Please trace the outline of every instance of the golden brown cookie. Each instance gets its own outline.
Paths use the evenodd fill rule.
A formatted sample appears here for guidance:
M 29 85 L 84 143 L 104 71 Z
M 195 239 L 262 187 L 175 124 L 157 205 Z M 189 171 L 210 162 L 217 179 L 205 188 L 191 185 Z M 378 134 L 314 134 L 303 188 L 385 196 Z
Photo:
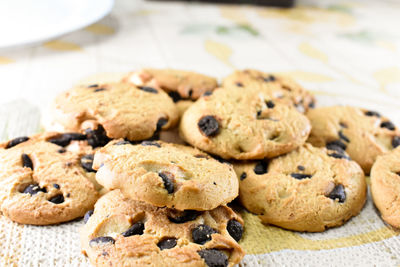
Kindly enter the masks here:
M 204 96 L 197 101 L 186 111 L 181 119 L 180 128 L 181 137 L 190 144 L 198 148 L 226 159 L 232 158 L 237 159 L 259 159 L 267 157 L 274 157 L 288 152 L 303 144 L 307 138 L 311 128 L 308 119 L 293 107 L 279 101 L 271 99 L 268 92 L 261 90 L 234 88 L 228 89 L 216 89 L 211 95 Z
M 280 99 L 287 104 L 294 105 L 300 112 L 304 112 L 311 108 L 314 108 L 315 104 L 315 100 L 312 94 L 298 84 L 289 77 L 281 75 L 262 72 L 257 70 L 249 69 L 237 70 L 223 80 L 223 87 L 228 89 L 231 88 L 242 88 L 242 90 L 246 90 L 248 88 L 252 88 L 267 92 L 272 99 Z
M 145 141 L 137 145 L 133 145 L 123 140 L 115 140 L 96 152 L 93 164 L 93 168 L 98 170 L 96 176 L 97 181 L 106 188 L 110 190 L 119 189 L 126 195 L 134 199 L 146 202 L 156 206 L 174 208 L 180 210 L 190 209 L 199 210 L 209 210 L 228 203 L 238 195 L 238 181 L 231 164 L 221 163 L 196 149 L 186 146 L 165 143 L 160 141 Z
M 243 230 L 243 220 L 227 206 L 221 206 L 210 211 L 199 212 L 193 211 L 180 212 L 166 208 L 158 208 L 142 202 L 124 197 L 118 189 L 105 194 L 96 204 L 94 212 L 90 217 L 86 216 L 87 223 L 81 230 L 81 243 L 83 253 L 87 255 L 94 266 L 164 266 L 169 267 L 192 266 L 204 266 L 217 267 L 232 266 L 240 262 L 245 254 L 237 242 L 241 237 Z
M 130 73 L 123 78 L 123 81 L 131 83 L 137 86 L 149 86 L 161 89 L 168 93 L 171 98 L 176 102 L 183 99 L 192 100 L 196 100 L 205 93 L 213 91 L 217 86 L 217 81 L 215 78 L 194 72 L 171 69 L 155 69 L 147 68 L 139 71 Z
M 99 146 L 105 145 L 109 139 L 120 138 L 126 138 L 130 140 L 142 140 L 150 138 L 156 133 L 163 129 L 167 129 L 174 126 L 178 120 L 178 111 L 175 105 L 165 92 L 159 89 L 144 86 L 139 87 L 126 83 L 108 83 L 104 84 L 95 84 L 87 86 L 78 86 L 59 95 L 53 104 L 50 118 L 45 119 L 45 126 L 47 130 L 66 131 L 92 133 L 97 136 Z
M 55 133 L 44 133 L 28 137 L 22 137 L 16 138 L 0 145 L 0 210 L 3 215 L 14 221 L 25 224 L 46 225 L 69 221 L 84 215 L 86 211 L 91 209 L 99 196 L 100 187 L 95 181 L 95 172 L 92 168 L 93 154 L 92 148 L 87 143 L 86 136 L 78 133 L 59 134 Z
M 360 212 L 365 202 L 367 189 L 363 172 L 357 163 L 348 159 L 344 153 L 339 155 L 336 151 L 313 147 L 309 143 L 285 155 L 269 160 L 264 160 L 256 162 L 236 163 L 234 167 L 239 179 L 240 192 L 239 196 L 242 203 L 249 211 L 258 214 L 262 222 L 279 226 L 288 229 L 297 231 L 318 232 L 323 231 L 327 228 L 341 225 L 346 221 Z
M 384 221 L 398 229 L 400 226 L 400 201 L 399 197 L 400 193 L 400 147 L 386 154 L 379 156 L 373 165 L 371 171 L 371 190 L 373 199 L 376 206 L 379 210 Z
M 308 141 L 314 145 L 319 147 L 324 146 L 339 151 L 345 150 L 353 160 L 355 160 L 363 169 L 367 175 L 370 171 L 371 167 L 378 155 L 385 153 L 400 145 L 400 132 L 394 124 L 377 112 L 349 106 L 332 106 L 330 107 L 323 107 L 307 111 L 307 115 L 312 125 L 312 129 Z

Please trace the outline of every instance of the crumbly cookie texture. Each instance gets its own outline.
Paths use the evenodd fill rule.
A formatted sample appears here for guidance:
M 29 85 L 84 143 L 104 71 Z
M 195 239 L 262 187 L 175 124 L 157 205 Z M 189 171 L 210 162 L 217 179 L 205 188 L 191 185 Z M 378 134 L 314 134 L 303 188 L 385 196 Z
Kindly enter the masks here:
M 85 216 L 87 221 L 85 226 L 81 230 L 81 243 L 83 253 L 87 255 L 93 265 L 98 266 L 203 266 L 215 267 L 220 266 L 232 266 L 240 262 L 245 253 L 238 244 L 243 232 L 243 220 L 227 206 L 221 206 L 213 210 L 201 212 L 191 211 L 180 212 L 166 208 L 158 208 L 140 201 L 127 198 L 117 189 L 106 194 L 96 203 L 94 211 Z
M 123 81 L 131 83 L 137 86 L 149 86 L 157 88 L 160 88 L 169 94 L 172 99 L 176 102 L 182 99 L 196 100 L 205 93 L 212 92 L 217 86 L 217 80 L 212 77 L 194 72 L 171 69 L 154 69 L 148 68 L 135 72 L 131 72 L 123 78 Z
M 198 148 L 226 159 L 232 158 L 237 159 L 257 159 L 274 157 L 288 152 L 303 144 L 307 138 L 311 128 L 307 118 L 293 107 L 270 98 L 269 94 L 263 90 L 234 88 L 228 89 L 216 89 L 211 95 L 204 96 L 197 101 L 182 115 L 180 126 L 180 134 L 185 141 Z
M 0 144 L 0 210 L 3 215 L 18 223 L 40 225 L 54 224 L 71 220 L 83 216 L 87 210 L 92 209 L 99 195 L 100 186 L 95 181 L 95 172 L 92 168 L 93 150 L 88 144 L 85 135 L 74 133 L 63 134 L 55 133 L 45 133 L 27 137 L 21 137 L 13 139 L 5 143 Z
M 345 150 L 353 160 L 357 162 L 362 168 L 367 175 L 377 157 L 377 156 L 387 152 L 400 145 L 400 132 L 394 124 L 377 112 L 349 106 L 334 106 L 330 107 L 323 107 L 311 110 L 306 114 L 312 125 L 312 129 L 308 141 L 314 145 L 319 147 L 324 146 L 339 151 Z
M 180 210 L 190 209 L 199 210 L 209 210 L 228 203 L 238 195 L 238 181 L 231 164 L 221 163 L 196 149 L 182 145 L 170 144 L 159 141 L 145 141 L 137 145 L 133 145 L 123 140 L 115 140 L 96 152 L 94 159 L 93 168 L 98 170 L 96 176 L 97 181 L 107 189 L 120 189 L 125 195 L 137 200 L 144 201 L 156 206 L 174 208 Z
M 239 180 L 240 192 L 239 196 L 243 205 L 250 211 L 257 214 L 264 223 L 276 225 L 288 229 L 297 231 L 318 232 L 323 231 L 327 228 L 341 225 L 346 221 L 360 212 L 365 202 L 367 189 L 363 171 L 356 162 L 349 160 L 345 153 L 340 154 L 333 150 L 313 147 L 309 144 L 305 145 L 285 155 L 269 160 L 233 164 Z
M 379 155 L 371 170 L 371 191 L 374 203 L 379 210 L 384 221 L 396 228 L 400 228 L 400 201 L 398 197 L 400 193 L 400 147 L 399 147 L 388 153 L 380 156 Z
M 94 131 L 103 132 L 106 138 L 126 138 L 130 140 L 142 140 L 150 138 L 156 133 L 163 129 L 167 129 L 174 126 L 178 120 L 178 111 L 175 105 L 165 92 L 159 89 L 146 86 L 141 86 L 137 87 L 131 84 L 125 83 L 108 83 L 80 86 L 76 87 L 59 95 L 55 100 L 52 107 L 52 117 L 44 122 L 47 130 L 82 132 Z
M 315 99 L 312 94 L 305 89 L 289 77 L 281 75 L 262 72 L 254 69 L 247 69 L 243 70 L 237 70 L 223 80 L 223 87 L 228 89 L 231 88 L 240 88 L 243 90 L 250 88 L 261 90 L 269 93 L 269 96 L 273 99 L 280 99 L 287 104 L 294 105 L 300 112 L 304 112 L 311 108 L 314 108 L 315 104 Z

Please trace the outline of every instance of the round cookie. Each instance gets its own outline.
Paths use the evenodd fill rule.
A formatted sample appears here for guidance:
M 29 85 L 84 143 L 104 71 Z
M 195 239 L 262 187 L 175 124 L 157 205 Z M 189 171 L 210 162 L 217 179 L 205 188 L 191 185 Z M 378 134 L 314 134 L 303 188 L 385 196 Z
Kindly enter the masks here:
M 48 118 L 45 122 L 45 126 L 47 130 L 80 132 L 96 132 L 97 135 L 101 136 L 100 145 L 104 145 L 108 142 L 108 138 L 126 138 L 130 140 L 142 140 L 150 138 L 156 133 L 163 129 L 167 129 L 174 126 L 178 120 L 178 111 L 175 105 L 165 92 L 159 89 L 144 86 L 139 87 L 126 83 L 108 83 L 104 84 L 95 84 L 87 86 L 78 86 L 59 95 L 53 104 L 51 114 L 52 118 Z
M 264 160 L 256 162 L 239 163 L 233 164 L 239 180 L 240 192 L 239 196 L 242 204 L 251 212 L 258 214 L 262 222 L 279 226 L 288 229 L 297 231 L 318 232 L 323 231 L 327 228 L 341 225 L 346 221 L 360 212 L 366 200 L 366 184 L 363 172 L 357 163 L 348 159 L 345 154 L 339 154 L 335 151 L 314 147 L 309 144 L 305 145 L 285 155 L 269 160 Z
M 313 95 L 289 77 L 276 74 L 266 73 L 257 70 L 249 69 L 237 70 L 223 80 L 223 88 L 241 88 L 246 91 L 248 87 L 268 92 L 270 97 L 273 99 L 280 99 L 287 104 L 294 105 L 300 112 L 304 112 L 311 108 L 314 108 L 315 102 Z
M 174 208 L 180 210 L 190 209 L 197 210 L 210 210 L 230 202 L 238 195 L 238 181 L 231 164 L 221 163 L 196 149 L 186 146 L 165 143 L 160 141 L 145 141 L 137 145 L 133 145 L 123 140 L 115 140 L 97 151 L 94 158 L 93 168 L 98 170 L 96 176 L 97 181 L 107 189 L 119 189 L 126 195 L 134 199 L 146 202 L 156 206 Z
M 362 168 L 367 175 L 370 171 L 371 167 L 378 155 L 385 153 L 400 145 L 400 131 L 386 118 L 382 116 L 377 112 L 349 106 L 333 106 L 329 107 L 322 107 L 308 111 L 307 115 L 312 125 L 312 129 L 308 141 L 314 145 L 320 147 L 325 146 L 340 151 L 345 150 L 353 160 L 357 162 Z
M 244 91 L 240 88 L 225 89 L 221 88 L 214 91 L 211 95 L 207 95 L 199 99 L 186 111 L 181 119 L 180 128 L 181 137 L 191 145 L 226 159 L 232 158 L 237 159 L 257 159 L 274 157 L 288 152 L 303 144 L 307 138 L 311 128 L 308 119 L 293 107 L 276 100 L 272 100 L 265 91 L 249 89 Z
M 211 266 L 232 266 L 238 263 L 244 257 L 244 252 L 237 242 L 241 238 L 243 231 L 243 220 L 227 206 L 221 206 L 210 211 L 199 212 L 193 211 L 180 212 L 166 208 L 158 208 L 140 201 L 127 198 L 117 189 L 106 194 L 96 203 L 94 211 L 90 217 L 86 216 L 87 223 L 81 230 L 81 243 L 83 253 L 87 255 L 93 265 L 98 266 Z
M 171 98 L 176 102 L 180 100 L 195 100 L 207 92 L 211 92 L 218 86 L 217 81 L 215 78 L 205 75 L 193 72 L 173 69 L 155 69 L 147 68 L 139 71 L 130 73 L 123 78 L 123 81 L 131 83 L 137 86 L 149 86 L 161 89 L 168 93 Z
M 371 191 L 374 203 L 379 210 L 384 221 L 396 228 L 400 228 L 400 201 L 398 197 L 400 193 L 400 146 L 389 153 L 379 156 L 373 165 L 371 171 Z
M 0 145 L 0 210 L 3 215 L 18 223 L 40 225 L 54 224 L 71 220 L 83 216 L 87 210 L 91 210 L 99 195 L 100 186 L 95 181 L 95 172 L 92 168 L 93 153 L 92 149 L 87 143 L 85 135 L 77 133 L 60 134 L 56 133 L 44 133 L 28 137 L 22 137 L 16 138 Z

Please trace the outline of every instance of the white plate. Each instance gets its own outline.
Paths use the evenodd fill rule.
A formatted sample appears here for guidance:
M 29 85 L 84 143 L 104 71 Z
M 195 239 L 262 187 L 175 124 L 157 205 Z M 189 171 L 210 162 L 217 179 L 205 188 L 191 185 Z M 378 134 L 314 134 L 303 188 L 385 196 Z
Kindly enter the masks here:
M 0 48 L 23 45 L 40 42 L 51 39 L 87 26 L 102 18 L 110 12 L 114 4 L 114 0 L 0 0 Z

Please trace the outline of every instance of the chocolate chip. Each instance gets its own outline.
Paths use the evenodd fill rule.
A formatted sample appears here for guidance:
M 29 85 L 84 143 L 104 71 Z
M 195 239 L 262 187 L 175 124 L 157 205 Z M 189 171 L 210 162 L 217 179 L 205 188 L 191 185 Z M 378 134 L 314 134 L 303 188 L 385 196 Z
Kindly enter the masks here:
M 99 89 L 95 89 L 94 92 L 98 92 L 106 90 L 106 88 L 97 88 Z
M 156 94 L 159 92 L 154 88 L 146 86 L 138 86 L 139 89 L 146 92 Z
M 206 116 L 204 116 L 199 120 L 198 125 L 199 129 L 204 135 L 208 137 L 217 135 L 219 132 L 219 124 L 217 120 L 214 116 L 208 115 Z
M 313 101 L 309 103 L 308 106 L 308 107 L 312 109 L 315 108 L 315 101 L 314 103 Z
M 177 239 L 175 238 L 168 238 L 163 240 L 162 240 L 156 245 L 161 249 L 159 250 L 170 249 L 176 246 L 177 244 Z
M 108 138 L 104 129 L 100 124 L 95 130 L 91 129 L 90 128 L 85 130 L 85 131 L 89 145 L 90 145 L 94 148 L 96 147 L 100 147 L 106 145 L 110 140 L 110 138 Z
M 33 164 L 30 158 L 27 154 L 23 153 L 21 156 L 22 162 L 23 167 L 25 167 L 29 168 L 33 170 Z
M 173 102 L 175 102 L 175 103 L 181 100 L 182 98 L 178 92 L 172 91 L 167 94 L 172 98 Z
M 66 149 L 65 148 L 61 148 L 56 151 L 59 153 L 65 153 L 66 151 Z
M 308 174 L 294 173 L 289 174 L 294 178 L 297 179 L 301 180 L 303 179 L 310 178 L 313 176 Z
M 88 154 L 83 156 L 82 156 L 80 160 L 81 164 L 82 167 L 88 172 L 97 172 L 92 168 L 94 156 L 93 154 Z
M 92 84 L 92 85 L 87 86 L 87 88 L 92 88 L 100 86 L 97 84 Z
M 212 234 L 216 233 L 218 232 L 209 226 L 204 224 L 203 224 L 196 226 L 192 231 L 192 238 L 195 243 L 200 244 L 204 244 L 212 239 Z
M 198 253 L 202 259 L 204 259 L 205 262 L 208 267 L 224 267 L 228 266 L 228 260 L 227 256 L 223 253 L 215 249 L 206 249 L 198 251 Z
M 243 84 L 240 82 L 236 82 L 235 85 L 239 87 L 243 87 Z
M 67 193 L 66 197 L 69 198 L 70 197 L 70 193 Z
M 339 125 L 343 128 L 348 128 L 347 124 L 342 122 L 339 122 Z
M 392 140 L 392 144 L 393 148 L 395 148 L 399 146 L 400 146 L 400 136 L 394 136 Z
M 115 241 L 112 237 L 108 236 L 101 236 L 103 237 L 98 237 L 91 240 L 90 239 L 89 246 L 93 247 L 92 246 L 100 245 L 101 244 L 110 243 L 114 244 L 115 242 Z
M 122 141 L 118 141 L 117 143 L 114 143 L 114 145 L 121 145 L 132 144 L 130 142 L 125 140 L 120 140 Z
M 193 210 L 186 210 L 182 211 L 174 210 L 170 210 L 170 214 L 169 214 L 168 218 L 171 222 L 179 224 L 194 220 L 201 214 L 199 211 Z
M 203 158 L 207 159 L 210 158 L 206 155 L 200 154 L 194 155 L 195 158 Z
M 31 184 L 27 186 L 23 191 L 23 193 L 28 194 L 32 195 L 31 196 L 36 194 L 40 192 L 44 192 L 45 193 L 47 192 L 45 188 L 40 188 L 38 184 Z
M 48 200 L 49 201 L 55 204 L 59 204 L 64 202 L 64 198 L 62 194 L 59 194 L 53 197 Z
M 268 165 L 266 161 L 260 161 L 255 165 L 254 170 L 255 174 L 260 175 L 267 173 L 268 169 Z
M 17 145 L 26 141 L 30 139 L 29 138 L 25 136 L 21 136 L 23 137 L 18 137 L 13 139 L 8 142 L 5 148 L 7 149 Z
M 142 222 L 138 222 L 134 224 L 129 228 L 129 229 L 122 233 L 122 234 L 124 237 L 128 237 L 134 235 L 142 235 L 145 228 L 144 223 Z
M 193 92 L 193 91 L 191 88 L 188 92 L 189 99 L 190 97 L 191 99 Z
M 266 104 L 268 108 L 274 108 L 275 106 L 274 102 L 270 100 L 266 101 Z
M 84 216 L 84 223 L 88 223 L 87 222 L 89 219 L 93 214 L 93 210 L 90 210 L 86 212 Z
M 72 140 L 84 140 L 86 139 L 86 135 L 78 133 L 67 133 L 63 134 L 60 134 L 54 137 L 48 139 L 47 141 L 60 146 L 64 147 L 68 145 L 69 145 Z
M 337 151 L 339 153 L 344 153 L 345 149 L 346 149 L 347 145 L 345 144 L 340 140 L 334 140 L 336 141 L 332 141 L 326 144 L 326 147 L 327 149 Z
M 168 119 L 164 118 L 160 118 L 157 123 L 156 128 L 156 132 L 160 131 L 164 125 L 166 125 L 168 123 Z
M 54 183 L 53 186 L 55 189 L 60 189 L 60 186 L 58 184 Z
M 395 126 L 392 122 L 388 121 L 384 121 L 386 122 L 382 122 L 380 125 L 380 127 L 385 128 L 386 128 L 393 131 L 394 129 L 395 131 Z
M 297 168 L 298 170 L 303 171 L 305 170 L 305 167 L 301 165 L 298 165 Z
M 370 116 L 381 117 L 381 116 L 378 112 L 374 111 L 367 111 L 364 113 L 366 116 Z
M 340 138 L 341 139 L 345 141 L 346 142 L 350 142 L 350 141 L 348 137 L 344 135 L 342 131 L 339 131 L 338 134 Z
M 243 172 L 240 176 L 240 180 L 245 180 L 243 179 L 247 178 L 247 176 L 246 172 Z
M 142 144 L 140 145 L 147 146 L 155 146 L 160 148 L 161 146 L 159 143 L 151 141 L 144 141 L 140 143 Z
M 232 237 L 234 239 L 238 242 L 242 237 L 243 232 L 243 228 L 242 224 L 241 224 L 237 221 L 234 219 L 230 219 L 227 225 L 227 230 L 228 232 Z
M 345 159 L 349 160 L 351 159 L 347 156 L 343 154 L 336 153 L 332 153 L 327 155 L 338 159 Z
M 269 77 L 265 77 L 262 79 L 266 82 L 272 82 L 276 80 L 275 76 L 271 75 L 267 76 Z
M 212 95 L 213 92 L 211 91 L 207 91 L 202 95 L 204 96 L 208 96 Z
M 341 184 L 339 184 L 335 186 L 333 190 L 329 193 L 328 197 L 334 200 L 337 199 L 338 199 L 340 203 L 343 203 L 346 199 L 346 193 L 343 185 Z
M 174 191 L 174 185 L 173 181 L 174 179 L 174 175 L 172 173 L 166 172 L 159 172 L 158 175 L 162 178 L 164 185 L 165 189 L 167 190 L 168 194 L 172 194 Z

